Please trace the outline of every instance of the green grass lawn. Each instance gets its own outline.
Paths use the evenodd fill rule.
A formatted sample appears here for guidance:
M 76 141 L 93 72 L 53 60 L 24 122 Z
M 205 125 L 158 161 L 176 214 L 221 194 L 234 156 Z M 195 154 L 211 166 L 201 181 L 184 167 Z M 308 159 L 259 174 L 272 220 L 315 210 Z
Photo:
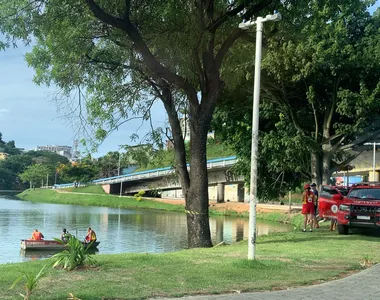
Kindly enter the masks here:
M 102 185 L 91 185 L 84 187 L 80 187 L 76 188 L 74 187 L 63 189 L 63 190 L 71 192 L 89 193 L 98 194 L 106 194 L 101 186 Z
M 257 261 L 247 261 L 247 241 L 231 245 L 204 249 L 193 249 L 163 254 L 131 254 L 95 255 L 97 262 L 96 267 L 69 272 L 57 269 L 49 268 L 49 273 L 39 283 L 32 298 L 36 300 L 51 300 L 66 299 L 69 292 L 83 300 L 110 299 L 144 299 L 150 297 L 161 297 L 165 296 L 176 297 L 193 294 L 214 294 L 282 289 L 327 281 L 352 271 L 362 269 L 361 262 L 376 262 L 380 261 L 379 241 L 377 236 L 355 235 L 342 236 L 322 228 L 319 232 L 305 233 L 297 231 L 257 237 Z M 29 272 L 38 270 L 45 264 L 52 264 L 52 259 L 22 263 L 0 265 L 0 299 L 20 299 L 21 286 L 13 290 L 7 290 L 19 275 L 21 271 Z
M 94 255 L 98 263 L 95 267 L 68 272 L 49 267 L 49 273 L 39 283 L 31 299 L 40 300 L 50 300 L 67 299 L 69 292 L 83 300 L 109 299 L 144 299 L 152 297 L 176 297 L 193 294 L 215 294 L 280 289 L 323 282 L 363 268 L 362 264 L 380 262 L 379 240 L 377 236 L 355 234 L 344 236 L 328 231 L 328 223 L 320 229 L 313 232 L 302 233 L 298 229 L 292 232 L 258 236 L 255 261 L 247 261 L 247 241 L 227 246 L 222 246 L 205 249 L 192 249 L 162 254 L 134 254 Z M 120 197 L 109 195 L 87 195 L 58 193 L 54 190 L 34 190 L 21 193 L 20 198 L 34 201 L 67 204 L 96 205 L 100 206 L 162 209 L 184 211 L 182 205 L 173 205 L 146 200 L 138 201 L 134 198 Z M 0 265 L 0 299 L 20 299 L 21 285 L 13 290 L 8 290 L 21 271 L 36 272 L 45 264 L 52 265 L 52 259 L 40 261 Z M 288 222 L 295 224 L 302 222 L 302 216 L 277 213 L 258 214 L 259 219 Z

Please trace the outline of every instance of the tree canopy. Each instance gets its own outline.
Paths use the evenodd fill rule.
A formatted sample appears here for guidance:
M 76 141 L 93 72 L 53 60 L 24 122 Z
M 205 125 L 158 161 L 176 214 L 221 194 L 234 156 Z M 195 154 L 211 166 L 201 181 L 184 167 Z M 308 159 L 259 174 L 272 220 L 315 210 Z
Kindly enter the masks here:
M 311 2 L 306 11 L 298 19 L 284 20 L 275 36 L 268 40 L 263 60 L 262 81 L 262 101 L 260 109 L 260 163 L 263 192 L 267 192 L 265 188 L 266 178 L 273 183 L 285 173 L 285 183 L 311 180 L 327 184 L 333 171 L 338 170 L 350 162 L 360 151 L 353 154 L 347 150 L 356 149 L 365 142 L 378 139 L 380 133 L 379 112 L 380 84 L 379 51 L 380 47 L 379 14 L 370 15 L 367 11 L 370 1 L 326 1 L 324 6 L 316 2 Z M 230 92 L 220 109 L 217 127 L 224 131 L 224 136 L 248 160 L 250 155 L 250 142 L 245 142 L 240 136 L 250 136 L 251 112 L 250 81 L 242 83 L 238 90 L 247 91 L 238 97 L 236 91 Z M 235 95 L 235 101 L 244 104 L 238 109 L 231 109 L 231 94 Z M 250 70 L 247 70 L 247 78 L 251 78 Z

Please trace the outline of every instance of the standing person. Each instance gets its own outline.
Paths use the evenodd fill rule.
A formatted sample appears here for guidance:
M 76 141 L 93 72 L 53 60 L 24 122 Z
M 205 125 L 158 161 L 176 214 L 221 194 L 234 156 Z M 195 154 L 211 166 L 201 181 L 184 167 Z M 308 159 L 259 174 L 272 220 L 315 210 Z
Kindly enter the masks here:
M 317 184 L 313 183 L 309 186 L 311 187 L 311 191 L 313 192 L 315 196 L 314 209 L 314 224 L 315 228 L 319 228 L 319 225 L 317 217 L 318 213 L 318 202 L 319 194 L 317 188 L 316 190 L 316 185 Z
M 310 232 L 312 232 L 313 231 L 314 217 L 315 212 L 314 211 L 315 194 L 311 191 L 311 188 L 309 184 L 305 184 L 304 187 L 304 192 L 302 195 L 302 213 L 305 217 L 304 222 L 304 227 L 302 231 L 306 233 L 306 227 L 309 221 L 310 228 Z
M 97 239 L 95 231 L 90 228 L 92 227 L 89 227 L 87 233 L 86 238 L 85 236 L 85 241 L 86 243 L 95 242 Z
M 44 236 L 43 234 L 36 229 L 35 229 L 33 233 L 32 234 L 32 240 L 43 240 Z

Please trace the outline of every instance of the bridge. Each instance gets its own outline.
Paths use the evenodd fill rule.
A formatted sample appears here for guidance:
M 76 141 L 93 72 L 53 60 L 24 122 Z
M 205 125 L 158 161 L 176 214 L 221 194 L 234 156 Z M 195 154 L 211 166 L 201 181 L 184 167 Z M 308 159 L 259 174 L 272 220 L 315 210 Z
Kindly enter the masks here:
M 133 195 L 142 190 L 149 195 L 155 195 L 159 194 L 162 198 L 183 199 L 181 186 L 177 175 L 173 167 L 166 167 L 164 168 L 152 169 L 128 174 L 93 180 L 93 184 L 101 185 L 105 192 L 110 194 L 127 195 Z M 228 201 L 237 202 L 248 202 L 249 196 L 244 186 L 244 176 L 234 174 L 231 170 L 232 167 L 237 161 L 236 155 L 227 157 L 208 160 L 207 164 L 209 184 L 209 198 L 218 202 Z M 373 151 L 365 151 L 349 164 L 354 166 L 353 170 L 346 172 L 341 171 L 333 174 L 334 177 L 341 176 L 362 175 L 364 181 L 378 181 L 380 174 L 380 155 L 377 155 L 375 173 L 373 173 Z M 74 186 L 74 183 L 68 184 L 56 185 L 55 188 L 65 188 Z M 190 170 L 190 164 L 186 167 Z
M 132 195 L 137 193 L 142 190 L 149 194 L 159 194 L 163 198 L 183 198 L 182 191 L 179 179 L 173 167 L 160 168 L 137 172 L 129 174 L 98 179 L 93 181 L 94 184 L 101 185 L 106 192 L 111 194 Z M 240 202 L 244 202 L 245 195 L 244 188 L 244 177 L 235 174 L 231 171 L 231 167 L 235 164 L 237 160 L 236 155 L 222 158 L 208 160 L 207 163 L 209 186 L 209 194 L 211 199 L 221 202 L 227 200 Z M 190 164 L 186 167 L 190 170 Z

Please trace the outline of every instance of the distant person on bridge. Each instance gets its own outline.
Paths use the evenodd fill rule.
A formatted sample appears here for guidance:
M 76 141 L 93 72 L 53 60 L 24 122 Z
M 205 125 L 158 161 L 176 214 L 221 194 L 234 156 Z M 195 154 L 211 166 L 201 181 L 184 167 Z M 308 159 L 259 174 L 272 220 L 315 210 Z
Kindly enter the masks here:
M 89 227 L 87 233 L 87 234 L 85 238 L 85 242 L 88 243 L 95 242 L 97 239 L 95 231 L 90 228 L 92 227 Z
M 36 229 L 35 229 L 33 233 L 32 234 L 32 240 L 43 240 L 44 236 L 43 234 Z

